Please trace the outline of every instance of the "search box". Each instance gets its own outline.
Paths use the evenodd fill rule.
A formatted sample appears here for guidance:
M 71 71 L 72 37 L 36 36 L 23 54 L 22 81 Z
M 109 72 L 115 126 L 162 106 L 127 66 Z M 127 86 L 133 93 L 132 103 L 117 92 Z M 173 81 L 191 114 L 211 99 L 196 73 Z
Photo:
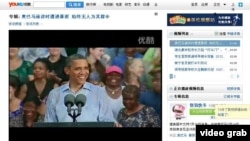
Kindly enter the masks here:
M 40 1 L 42 2 L 35 1 L 37 2 L 33 2 L 33 7 L 36 8 L 65 8 L 65 2 L 61 1 L 62 2 L 58 2 L 44 1 Z

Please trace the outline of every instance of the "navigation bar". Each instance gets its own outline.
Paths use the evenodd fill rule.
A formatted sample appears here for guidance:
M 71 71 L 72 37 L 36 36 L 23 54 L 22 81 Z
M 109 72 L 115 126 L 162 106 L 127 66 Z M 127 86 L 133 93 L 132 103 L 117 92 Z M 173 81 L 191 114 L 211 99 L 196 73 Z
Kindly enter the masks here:
M 25 1 L 16 0 L 18 1 L 8 2 L 0 1 L 0 9 L 9 10 L 18 10 L 22 9 L 29 10 L 43 10 L 70 9 L 93 10 L 233 10 L 231 11 L 240 10 L 250 10 L 250 1 L 238 0 L 225 0 L 221 1 L 215 0 L 186 0 L 181 2 L 177 1 L 152 0 L 128 0 L 124 1 L 110 0 L 105 1 L 93 0 L 65 1 L 60 0 L 48 1 L 40 1 L 42 0 L 36 1 Z

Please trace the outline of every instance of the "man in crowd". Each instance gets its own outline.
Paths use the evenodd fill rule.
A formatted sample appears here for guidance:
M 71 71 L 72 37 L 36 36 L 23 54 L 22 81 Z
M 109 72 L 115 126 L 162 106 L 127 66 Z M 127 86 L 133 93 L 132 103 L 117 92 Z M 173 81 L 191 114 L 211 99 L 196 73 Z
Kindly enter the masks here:
M 47 103 L 47 108 L 45 116 L 45 122 L 72 122 L 73 120 L 69 114 L 67 110 L 67 106 L 65 106 L 64 99 L 67 95 L 71 95 L 75 96 L 82 95 L 86 96 L 86 104 L 82 107 L 80 115 L 76 119 L 77 122 L 111 122 L 115 121 L 112 114 L 112 111 L 108 103 L 103 90 L 101 87 L 92 84 L 86 81 L 89 76 L 90 70 L 87 60 L 84 56 L 77 54 L 73 54 L 67 58 L 66 63 L 65 71 L 69 78 L 69 82 L 51 91 L 48 98 Z M 73 105 L 71 109 L 77 109 L 77 105 Z M 73 110 L 71 113 L 73 114 Z

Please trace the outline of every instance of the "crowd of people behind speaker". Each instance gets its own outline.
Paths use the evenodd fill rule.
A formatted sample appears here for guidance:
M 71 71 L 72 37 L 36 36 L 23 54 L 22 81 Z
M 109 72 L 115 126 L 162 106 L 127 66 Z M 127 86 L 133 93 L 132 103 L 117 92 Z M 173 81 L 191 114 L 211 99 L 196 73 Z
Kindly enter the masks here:
M 161 83 L 159 79 L 161 78 L 161 48 L 138 48 L 134 47 L 128 48 L 59 48 L 55 47 L 47 48 L 18 48 L 10 47 L 10 77 L 14 76 L 19 79 L 18 84 L 13 87 L 10 80 L 10 89 L 15 89 L 15 96 L 10 96 L 10 126 L 15 127 L 19 127 L 24 125 L 23 122 L 17 122 L 18 120 L 27 121 L 27 115 L 19 113 L 24 113 L 24 103 L 32 101 L 35 103 L 37 113 L 33 116 L 39 115 L 39 120 L 33 117 L 34 121 L 43 121 L 46 112 L 46 101 L 51 90 L 68 82 L 69 77 L 65 72 L 65 65 L 67 57 L 73 54 L 80 54 L 86 57 L 89 64 L 90 73 L 87 81 L 104 89 L 104 95 L 106 95 L 111 107 L 114 119 L 118 121 L 117 117 L 119 112 L 126 108 L 122 94 L 122 90 L 126 87 L 137 86 L 140 91 L 140 95 L 138 98 L 138 102 L 150 107 L 156 111 L 156 116 L 161 117 Z M 133 111 L 125 110 L 122 111 L 130 111 L 126 115 L 133 117 L 145 109 L 141 105 Z M 125 123 L 121 126 L 142 127 L 146 125 L 141 126 L 137 123 L 133 125 L 133 121 L 129 120 L 124 120 L 129 123 Z M 151 125 L 154 127 L 161 126 L 157 120 L 156 121 L 157 124 Z M 31 113 L 28 117 L 33 115 Z M 153 111 L 149 108 L 151 112 Z M 158 118 L 150 118 L 154 119 Z

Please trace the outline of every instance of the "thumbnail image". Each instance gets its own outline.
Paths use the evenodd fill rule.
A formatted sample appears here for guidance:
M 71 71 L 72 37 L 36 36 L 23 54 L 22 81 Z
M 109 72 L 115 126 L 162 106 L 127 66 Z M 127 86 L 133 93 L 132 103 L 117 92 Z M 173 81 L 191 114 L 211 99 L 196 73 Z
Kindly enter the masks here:
M 186 105 L 184 104 L 175 104 L 171 106 L 172 108 L 171 109 L 171 113 L 172 119 L 179 120 L 186 118 Z

